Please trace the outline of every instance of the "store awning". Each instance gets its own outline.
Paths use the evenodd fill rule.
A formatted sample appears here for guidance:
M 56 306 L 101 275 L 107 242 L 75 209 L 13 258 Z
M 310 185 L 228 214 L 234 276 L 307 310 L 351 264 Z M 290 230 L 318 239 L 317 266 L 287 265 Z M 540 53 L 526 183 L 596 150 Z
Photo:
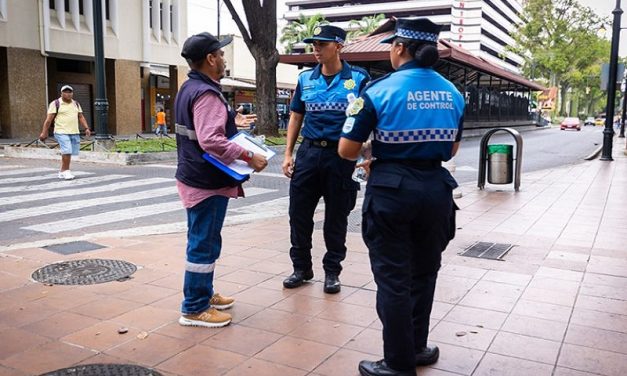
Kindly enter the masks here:
M 256 86 L 252 84 L 246 82 L 231 78 L 227 77 L 220 79 L 220 84 L 224 87 L 237 88 L 252 89 L 256 88 Z

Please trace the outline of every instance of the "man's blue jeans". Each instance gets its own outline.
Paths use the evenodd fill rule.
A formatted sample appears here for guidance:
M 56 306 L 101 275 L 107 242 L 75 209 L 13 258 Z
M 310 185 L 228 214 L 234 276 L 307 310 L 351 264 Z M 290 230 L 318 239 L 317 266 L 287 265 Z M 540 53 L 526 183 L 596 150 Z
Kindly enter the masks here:
M 213 294 L 213 280 L 215 263 L 220 254 L 222 242 L 221 231 L 223 225 L 228 203 L 228 197 L 215 195 L 210 197 L 193 207 L 187 209 L 188 227 L 187 261 L 185 267 L 184 290 L 184 300 L 182 304 L 182 314 L 192 314 L 202 312 L 208 309 L 210 305 L 209 301 Z

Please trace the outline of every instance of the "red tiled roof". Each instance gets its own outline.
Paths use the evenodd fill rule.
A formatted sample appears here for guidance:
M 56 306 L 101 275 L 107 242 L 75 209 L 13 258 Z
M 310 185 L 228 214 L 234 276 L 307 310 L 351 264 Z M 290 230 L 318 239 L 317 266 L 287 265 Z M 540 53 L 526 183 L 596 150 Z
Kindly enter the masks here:
M 541 91 L 547 89 L 541 85 L 529 80 L 522 76 L 504 69 L 475 55 L 468 51 L 449 42 L 444 40 L 440 40 L 437 45 L 441 59 L 452 61 L 475 70 L 495 76 L 500 78 L 529 88 L 533 90 Z M 349 62 L 378 61 L 389 60 L 389 44 L 380 43 L 384 38 L 391 35 L 393 28 L 389 28 L 389 23 L 385 23 L 370 35 L 348 43 L 342 50 L 342 58 Z M 304 64 L 316 62 L 312 53 L 307 54 L 289 55 L 281 55 L 280 60 L 282 63 L 293 64 Z

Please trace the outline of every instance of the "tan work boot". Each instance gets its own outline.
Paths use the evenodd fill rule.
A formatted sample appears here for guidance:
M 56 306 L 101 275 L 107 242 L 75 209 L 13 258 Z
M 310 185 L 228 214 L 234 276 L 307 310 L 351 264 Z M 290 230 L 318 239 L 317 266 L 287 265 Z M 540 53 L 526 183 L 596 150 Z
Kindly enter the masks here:
M 211 308 L 203 312 L 195 314 L 183 315 L 179 318 L 179 324 L 185 326 L 199 326 L 203 327 L 216 328 L 223 327 L 227 325 L 231 322 L 232 318 L 231 314 L 220 312 L 213 308 Z
M 219 294 L 220 293 L 215 293 L 210 300 L 210 304 L 212 308 L 214 308 L 218 310 L 224 310 L 230 308 L 234 305 L 235 299 L 231 297 L 224 297 Z

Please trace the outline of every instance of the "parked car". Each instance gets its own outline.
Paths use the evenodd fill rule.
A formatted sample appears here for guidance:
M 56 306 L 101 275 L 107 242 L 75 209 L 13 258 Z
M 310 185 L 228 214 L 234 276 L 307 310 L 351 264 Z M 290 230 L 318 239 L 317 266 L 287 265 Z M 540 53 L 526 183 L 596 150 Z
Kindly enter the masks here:
M 604 126 L 605 124 L 605 117 L 599 117 L 595 119 L 595 125 L 598 126 Z
M 587 125 L 594 126 L 595 124 L 595 118 L 593 117 L 587 117 L 584 121 L 584 126 L 589 126 Z
M 581 130 L 581 126 L 579 118 L 573 117 L 567 117 L 561 122 L 560 126 L 560 130 L 571 129 L 575 129 L 579 132 Z

